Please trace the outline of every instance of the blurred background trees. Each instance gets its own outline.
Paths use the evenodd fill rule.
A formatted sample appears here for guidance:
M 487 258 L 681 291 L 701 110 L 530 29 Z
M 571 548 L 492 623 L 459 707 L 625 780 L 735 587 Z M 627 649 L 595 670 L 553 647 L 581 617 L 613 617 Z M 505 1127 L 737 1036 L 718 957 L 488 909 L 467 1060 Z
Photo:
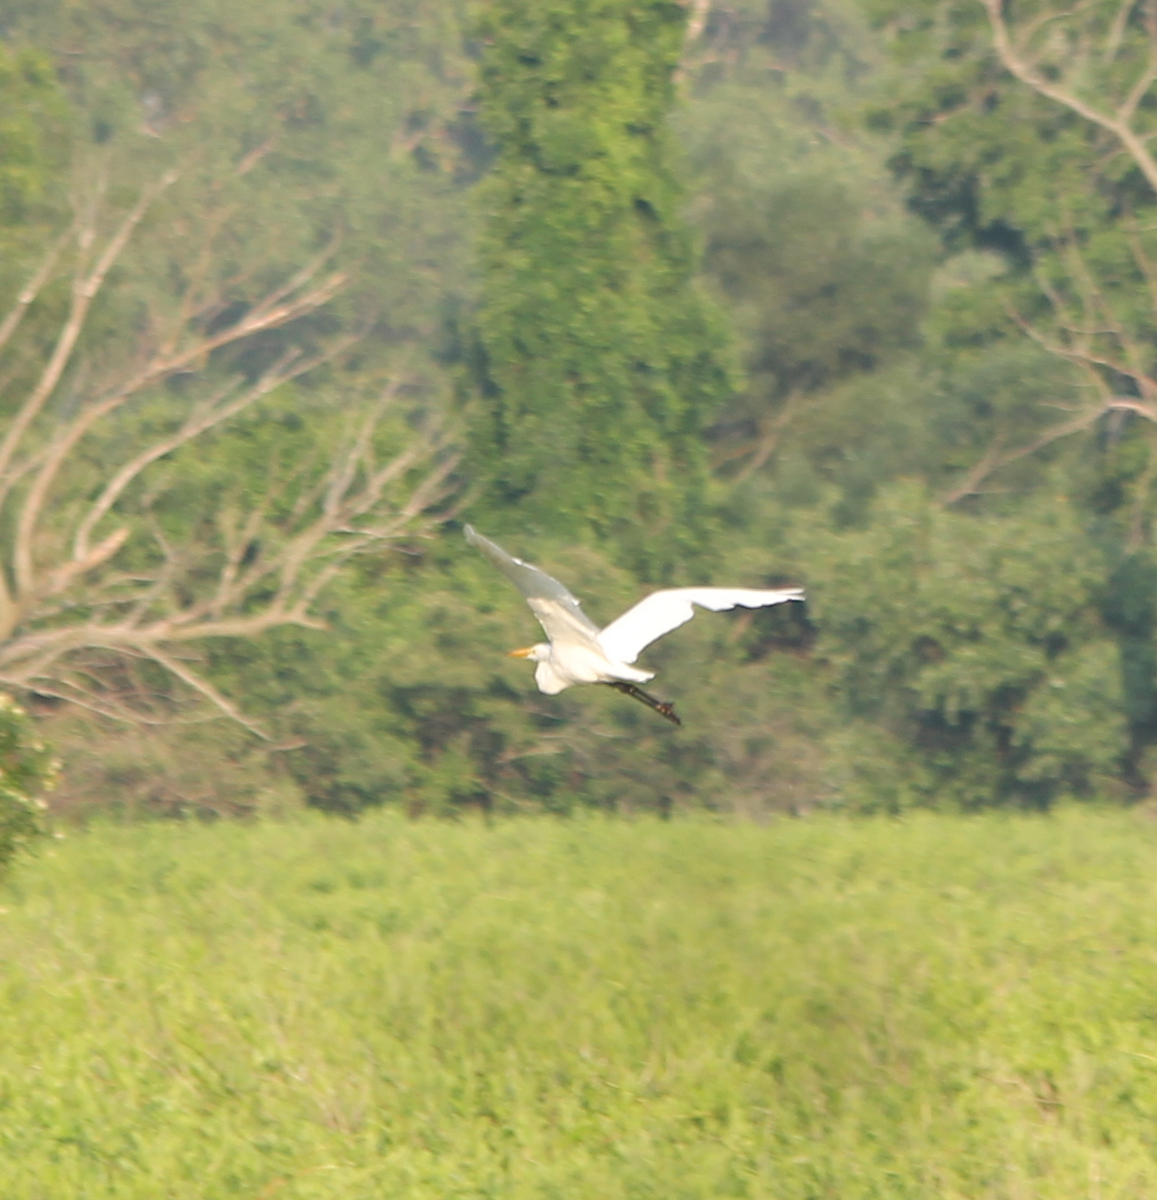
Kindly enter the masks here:
M 47 682 L 13 678 L 63 758 L 60 809 L 238 813 L 305 802 L 342 812 L 393 802 L 410 810 L 718 807 L 751 815 L 825 805 L 892 810 L 915 804 L 1047 806 L 1062 796 L 1133 798 L 1148 792 L 1157 727 L 1151 534 L 1154 406 L 1153 187 L 1147 167 L 1155 31 L 1144 5 L 1061 11 L 838 0 L 569 0 L 311 5 L 300 0 L 87 6 L 1 0 L 0 287 L 22 321 L 0 360 L 4 430 L 10 432 L 70 313 L 69 243 L 33 298 L 19 297 L 60 238 L 94 223 L 93 247 L 158 179 L 173 179 L 150 203 L 89 307 L 81 337 L 43 399 L 43 432 L 27 443 L 31 473 L 64 429 L 176 329 L 189 361 L 150 380 L 43 506 L 44 528 L 23 542 L 49 575 L 77 559 L 77 527 L 134 446 L 160 448 L 220 388 L 267 389 L 215 427 L 155 456 L 93 524 L 85 546 L 109 551 L 86 578 L 151 589 L 165 563 L 177 612 L 248 570 L 235 614 L 247 620 L 276 602 L 273 564 L 332 483 L 399 462 L 377 498 L 398 524 L 339 517 L 325 530 L 342 562 L 310 595 L 309 622 L 198 640 L 167 665 L 78 648 L 89 691 L 134 701 L 117 721 L 60 702 Z M 647 654 L 687 721 L 677 732 L 634 705 L 587 690 L 547 699 L 502 651 L 525 642 L 530 616 L 460 536 L 465 517 L 579 589 L 595 619 L 615 613 L 655 580 L 807 585 L 809 605 L 695 622 Z M 58 591 L 59 607 L 16 622 L 8 641 L 102 618 L 94 594 Z M 256 327 L 263 312 L 332 278 L 334 286 L 288 319 Z M 17 516 L 0 526 L 8 589 L 20 590 Z M 246 723 L 211 716 L 210 698 L 223 698 Z M 8 503 L 19 504 L 34 475 L 19 474 Z

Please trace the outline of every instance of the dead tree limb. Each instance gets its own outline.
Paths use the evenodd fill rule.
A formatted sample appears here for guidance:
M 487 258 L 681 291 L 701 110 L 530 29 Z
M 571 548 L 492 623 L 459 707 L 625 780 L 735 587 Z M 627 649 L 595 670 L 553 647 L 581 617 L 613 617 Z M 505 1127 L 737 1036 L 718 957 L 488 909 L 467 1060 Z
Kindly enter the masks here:
M 59 697 L 111 717 L 152 719 L 101 684 L 100 656 L 154 665 L 233 719 L 261 732 L 178 649 L 213 638 L 251 638 L 280 625 L 324 628 L 314 608 L 324 588 L 353 556 L 429 528 L 435 510 L 449 495 L 457 458 L 441 425 L 414 432 L 394 414 L 406 387 L 404 374 L 392 379 L 324 455 L 282 473 L 273 460 L 267 478 L 243 483 L 244 509 L 201 514 L 200 532 L 176 540 L 164 531 L 163 499 L 140 489 L 157 465 L 209 433 L 218 433 L 280 388 L 343 355 L 355 338 L 343 335 L 308 350 L 291 342 L 256 378 L 221 371 L 220 352 L 315 314 L 340 292 L 346 277 L 332 266 L 337 240 L 225 321 L 227 284 L 214 276 L 214 241 L 228 218 L 210 211 L 180 302 L 148 315 L 145 334 L 102 370 L 86 367 L 83 349 L 94 306 L 131 248 L 152 205 L 177 179 L 171 172 L 149 187 L 102 238 L 99 203 L 78 206 L 78 217 L 50 248 L 0 323 L 0 354 L 15 352 L 24 323 L 45 288 L 67 280 L 67 308 L 36 369 L 11 372 L 0 426 L 0 685 Z M 121 419 L 135 403 L 150 403 L 168 415 L 160 427 Z M 382 457 L 383 425 L 393 420 L 393 450 Z M 96 475 L 87 445 L 99 437 Z M 178 374 L 184 381 L 179 393 L 165 387 Z

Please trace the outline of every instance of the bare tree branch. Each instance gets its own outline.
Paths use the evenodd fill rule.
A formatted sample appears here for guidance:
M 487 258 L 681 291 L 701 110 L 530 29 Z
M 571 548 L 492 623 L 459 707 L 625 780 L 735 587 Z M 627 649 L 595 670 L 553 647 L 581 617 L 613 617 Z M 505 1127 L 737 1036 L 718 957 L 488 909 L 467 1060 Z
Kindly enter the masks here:
M 949 506 L 970 495 L 978 494 L 981 483 L 1007 465 L 1036 453 L 1051 443 L 1088 428 L 1109 410 L 1106 406 L 1089 409 L 1070 421 L 1053 427 L 1028 443 L 1013 450 L 1004 452 L 1001 437 L 996 440 L 982 459 L 970 471 L 962 482 L 953 488 L 941 498 L 941 505 Z
M 1104 62 L 1110 62 L 1117 54 L 1124 38 L 1126 28 L 1132 12 L 1138 0 L 1122 0 L 1110 26 L 1102 56 Z
M 177 305 L 147 314 L 140 337 L 115 370 L 71 370 L 64 397 L 66 369 L 84 343 L 93 303 L 132 244 L 150 204 L 176 176 L 168 175 L 143 193 L 104 243 L 97 237 L 97 203 L 77 204 L 78 219 L 51 250 L 0 325 L 0 348 L 17 335 L 23 315 L 53 278 L 69 245 L 74 247 L 70 304 L 34 381 L 0 436 L 0 539 L 0 685 L 36 690 L 120 719 L 155 720 L 139 684 L 119 694 L 106 673 L 109 662 L 150 663 L 255 734 L 266 736 L 203 674 L 173 652 L 178 646 L 212 638 L 252 638 L 281 625 L 324 629 L 312 606 L 351 556 L 429 528 L 431 508 L 445 498 L 457 460 L 440 426 L 415 433 L 397 419 L 392 454 L 379 458 L 384 423 L 407 382 L 396 375 L 329 452 L 320 438 L 300 462 L 282 469 L 275 453 L 258 488 L 238 479 L 236 496 L 177 539 L 166 533 L 162 497 L 148 482 L 155 466 L 208 432 L 221 429 L 280 386 L 342 356 L 355 339 L 347 335 L 308 355 L 292 345 L 255 380 L 213 378 L 212 354 L 313 314 L 338 294 L 346 276 L 329 268 L 338 239 L 219 328 L 206 324 L 206 312 L 226 312 L 224 284 L 215 277 L 215 244 L 229 218 L 219 206 L 206 214 L 201 242 Z M 131 402 L 158 404 L 172 415 L 167 428 L 109 421 Z M 157 389 L 177 374 L 195 378 L 177 393 Z M 85 438 L 101 432 L 100 454 L 80 457 Z
M 1042 255 L 1033 265 L 1033 279 L 1051 309 L 1051 318 L 1035 324 L 1010 307 L 1009 316 L 1027 336 L 1048 353 L 1076 365 L 1096 399 L 1080 405 L 1073 415 L 1010 449 L 1008 430 L 998 430 L 980 460 L 941 499 L 947 505 L 977 493 L 987 479 L 1003 468 L 1073 434 L 1086 430 L 1112 413 L 1130 413 L 1157 425 L 1157 373 L 1155 369 L 1153 327 L 1137 316 L 1124 296 L 1118 263 L 1107 274 L 1072 215 L 1070 195 L 1062 192 L 1057 201 L 1058 219 L 1041 240 Z M 1139 0 L 1119 0 L 1100 49 L 1093 42 L 1103 8 L 1086 0 L 1067 7 L 1047 8 L 1016 25 L 1014 9 L 1004 0 L 979 0 L 986 13 L 996 57 L 1006 70 L 1035 94 L 1049 100 L 1112 136 L 1116 154 L 1127 153 L 1157 200 L 1157 160 L 1148 148 L 1153 134 L 1136 125 L 1143 116 L 1152 121 L 1144 103 L 1157 83 L 1157 2 L 1140 0 L 1146 40 L 1141 46 L 1132 36 L 1130 24 Z M 1130 81 L 1120 82 L 1115 98 L 1108 89 L 1097 103 L 1080 94 L 1089 79 L 1103 77 L 1095 66 L 1116 61 L 1128 36 L 1141 61 Z M 1138 278 L 1148 291 L 1150 315 L 1157 319 L 1157 268 L 1136 219 L 1127 211 L 1122 225 Z M 1147 473 L 1137 503 L 1143 506 L 1157 467 Z M 1143 516 L 1134 510 L 1130 537 L 1138 538 Z
M 75 225 L 66 228 L 45 256 L 34 274 L 18 295 L 15 303 L 0 325 L 0 350 L 6 345 L 19 326 L 30 305 L 36 300 L 45 284 L 51 276 L 62 252 L 75 235 Z
M 687 23 L 685 37 L 685 47 L 694 43 L 702 36 L 712 5 L 712 0 L 687 0 L 687 6 L 690 10 Z
M 246 317 L 229 329 L 161 362 L 154 362 L 132 379 L 81 411 L 58 432 L 25 498 L 18 516 L 13 556 L 13 569 L 17 588 L 26 595 L 34 591 L 33 547 L 37 525 L 49 493 L 61 469 L 83 437 L 95 426 L 137 393 L 212 350 L 283 324 L 323 305 L 336 293 L 341 277 L 334 276 L 319 288 L 296 301 L 265 309 L 264 318 Z M 0 619 L 0 635 L 4 634 L 4 621 Z
M 678 85 L 684 82 L 691 68 L 690 58 L 692 49 L 702 36 L 711 12 L 713 0 L 679 0 L 689 10 L 684 35 L 683 45 L 680 59 L 673 73 L 673 80 Z
M 149 656 L 170 673 L 206 698 L 226 715 L 245 727 L 262 739 L 271 740 L 269 735 L 258 725 L 249 719 L 217 689 L 204 678 L 189 670 L 177 659 L 165 653 L 156 646 L 151 646 L 148 651 Z
M 109 242 L 92 271 L 86 274 L 80 268 L 74 280 L 70 312 L 62 327 L 52 353 L 38 381 L 11 423 L 0 445 L 0 476 L 4 475 L 25 432 L 57 385 L 83 328 L 91 305 L 103 285 L 109 271 L 120 255 L 149 206 L 158 194 L 175 181 L 175 173 L 165 175 L 157 185 L 144 191 Z M 83 245 L 92 238 L 94 231 L 92 224 L 81 225 L 77 229 L 78 242 Z
M 1131 156 L 1153 190 L 1157 194 L 1157 161 L 1147 147 L 1145 137 L 1132 128 L 1131 121 L 1139 101 L 1157 77 L 1150 75 L 1157 67 L 1151 56 L 1146 69 L 1114 113 L 1104 112 L 1060 84 L 1037 71 L 1014 43 L 1004 16 L 1002 0 L 980 0 L 987 14 L 997 55 L 1007 70 L 1035 92 L 1059 104 L 1113 135 Z

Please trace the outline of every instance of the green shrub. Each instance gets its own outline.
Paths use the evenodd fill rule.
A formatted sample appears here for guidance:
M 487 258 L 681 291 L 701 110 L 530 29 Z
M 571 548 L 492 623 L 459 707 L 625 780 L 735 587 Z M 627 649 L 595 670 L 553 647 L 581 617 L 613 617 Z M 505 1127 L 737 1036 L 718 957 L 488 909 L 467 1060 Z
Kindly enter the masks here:
M 1063 797 L 1119 796 L 1130 744 L 1129 707 L 1117 635 L 1105 618 L 1105 555 L 1068 502 L 1044 498 L 1013 516 L 965 514 L 938 508 L 918 485 L 901 484 L 879 494 L 870 526 L 839 531 L 801 527 L 795 535 L 809 590 L 809 611 L 819 631 L 817 655 L 832 673 L 833 690 L 847 723 L 826 747 L 840 805 L 863 811 L 896 810 L 920 804 L 1047 807 Z
M 0 873 L 4 870 L 15 854 L 33 838 L 45 833 L 43 793 L 50 789 L 55 779 L 57 767 L 49 749 L 38 737 L 30 719 L 22 708 L 6 695 L 0 694 Z

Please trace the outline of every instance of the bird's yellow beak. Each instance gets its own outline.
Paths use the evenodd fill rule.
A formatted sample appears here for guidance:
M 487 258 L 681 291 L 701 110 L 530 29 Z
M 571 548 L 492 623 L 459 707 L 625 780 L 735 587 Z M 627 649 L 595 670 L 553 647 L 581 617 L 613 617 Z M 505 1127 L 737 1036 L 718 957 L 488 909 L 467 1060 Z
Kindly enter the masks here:
M 528 648 L 516 649 L 508 652 L 507 656 L 512 657 L 525 658 L 530 656 L 533 651 L 533 647 L 526 647 Z

